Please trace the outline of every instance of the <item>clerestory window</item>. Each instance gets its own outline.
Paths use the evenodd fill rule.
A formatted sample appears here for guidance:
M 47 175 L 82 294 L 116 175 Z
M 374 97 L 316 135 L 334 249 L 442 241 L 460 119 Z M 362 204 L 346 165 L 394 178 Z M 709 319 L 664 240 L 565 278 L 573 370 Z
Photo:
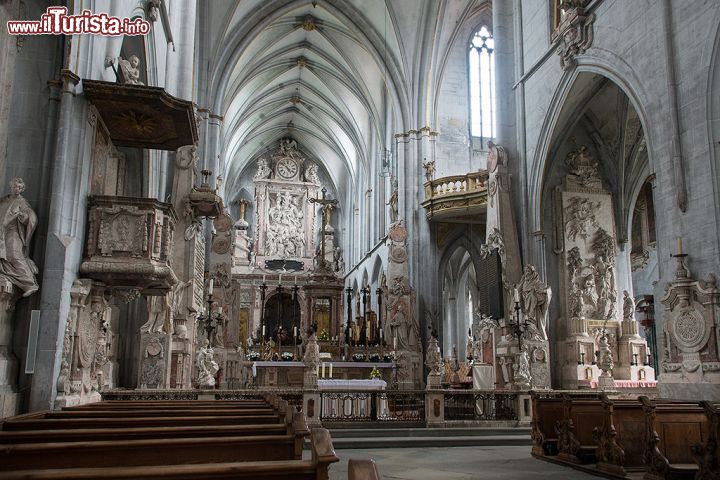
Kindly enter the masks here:
M 471 41 L 469 51 L 469 65 L 471 108 L 471 134 L 476 137 L 495 138 L 495 114 L 494 39 L 486 26 L 482 26 L 475 34 Z

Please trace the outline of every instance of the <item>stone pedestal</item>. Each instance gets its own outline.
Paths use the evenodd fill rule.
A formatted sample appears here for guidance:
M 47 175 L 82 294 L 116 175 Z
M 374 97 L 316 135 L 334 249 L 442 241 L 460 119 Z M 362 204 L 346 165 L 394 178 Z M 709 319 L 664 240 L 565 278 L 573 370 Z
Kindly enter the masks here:
M 428 392 L 425 396 L 426 426 L 429 427 L 440 427 L 444 426 L 444 395 L 441 391 L 437 393 L 433 392 Z
M 303 395 L 303 411 L 305 414 L 307 424 L 309 428 L 322 426 L 320 417 L 321 403 L 321 398 L 319 393 L 317 390 L 311 391 L 306 390 Z
M 397 388 L 400 390 L 413 390 L 418 388 L 419 384 L 417 379 L 421 378 L 422 372 L 422 359 L 420 354 L 416 352 L 402 351 L 397 354 L 396 360 L 397 368 Z
M 479 390 L 493 390 L 495 387 L 495 369 L 493 365 L 487 364 L 473 364 L 472 368 L 473 388 Z
M 442 379 L 441 375 L 432 373 L 427 375 L 426 382 L 426 389 L 428 390 L 441 388 L 442 383 Z
M 19 412 L 19 395 L 16 390 L 16 385 L 18 362 L 12 351 L 12 339 L 13 333 L 12 316 L 14 311 L 15 303 L 19 297 L 17 290 L 6 278 L 0 278 L 0 419 L 15 415 Z
M 163 333 L 154 332 L 150 333 L 141 333 L 140 337 L 141 353 L 138 375 L 138 389 L 165 389 L 169 388 L 169 361 L 170 343 L 171 339 L 170 335 Z

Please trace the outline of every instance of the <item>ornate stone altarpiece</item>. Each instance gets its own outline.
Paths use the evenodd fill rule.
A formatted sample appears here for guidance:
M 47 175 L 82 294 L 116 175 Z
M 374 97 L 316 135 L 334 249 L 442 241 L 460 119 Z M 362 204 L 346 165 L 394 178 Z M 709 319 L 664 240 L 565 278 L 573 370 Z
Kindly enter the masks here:
M 638 334 L 637 322 L 631 316 L 623 323 L 621 310 L 618 306 L 617 253 L 617 240 L 611 194 L 603 187 L 598 163 L 587 148 L 583 146 L 568 154 L 565 161 L 567 172 L 562 184 L 554 190 L 556 239 L 555 252 L 560 255 L 561 318 L 557 325 L 567 334 L 557 348 L 563 357 L 562 382 L 564 388 L 576 388 L 598 378 L 599 370 L 595 368 L 587 369 L 595 361 L 602 330 L 607 330 L 610 349 L 615 360 L 613 371 L 615 379 L 634 380 L 654 380 L 654 373 L 650 367 L 643 367 L 641 375 L 637 365 L 631 365 L 635 353 L 640 362 L 645 362 L 646 343 Z
M 255 242 L 255 253 L 256 265 L 261 268 L 266 268 L 266 261 L 279 260 L 285 261 L 292 260 L 302 263 L 302 270 L 309 271 L 313 266 L 313 258 L 315 254 L 316 208 L 308 199 L 318 197 L 319 181 L 317 174 L 317 166 L 307 161 L 298 149 L 295 140 L 287 138 L 281 140 L 280 147 L 271 156 L 270 160 L 262 158 L 258 161 L 258 169 L 255 176 L 256 229 Z

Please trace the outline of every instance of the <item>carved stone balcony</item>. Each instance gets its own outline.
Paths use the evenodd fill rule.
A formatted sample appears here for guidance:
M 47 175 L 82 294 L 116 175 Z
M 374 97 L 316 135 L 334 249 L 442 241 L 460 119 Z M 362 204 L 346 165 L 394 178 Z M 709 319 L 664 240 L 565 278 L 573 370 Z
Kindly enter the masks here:
M 90 196 L 88 203 L 88 224 L 84 258 L 79 271 L 85 276 L 101 282 L 113 289 L 128 289 L 137 290 L 144 294 L 159 295 L 167 291 L 177 282 L 177 278 L 170 265 L 174 231 L 177 218 L 172 205 L 154 199 L 112 196 Z
M 465 222 L 479 222 L 484 221 L 484 216 L 486 212 L 488 196 L 487 185 L 488 171 L 470 172 L 465 175 L 451 176 L 435 179 L 425 183 L 425 201 L 421 204 L 426 210 L 426 216 L 430 221 Z

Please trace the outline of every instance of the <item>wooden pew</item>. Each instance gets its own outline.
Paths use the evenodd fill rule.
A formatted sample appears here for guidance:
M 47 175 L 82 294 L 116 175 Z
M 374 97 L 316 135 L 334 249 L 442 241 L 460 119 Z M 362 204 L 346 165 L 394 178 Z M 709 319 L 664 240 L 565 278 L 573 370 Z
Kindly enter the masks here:
M 348 462 L 348 480 L 380 480 L 381 476 L 375 462 L 371 459 L 350 459 Z
M 716 404 L 711 402 L 701 402 L 700 404 L 703 409 L 707 419 L 708 433 L 707 440 L 703 443 L 698 443 L 691 446 L 691 452 L 698 467 L 697 480 L 712 480 L 720 478 L 720 404 Z
M 563 417 L 563 408 L 562 397 L 557 395 L 549 395 L 544 392 L 539 392 L 531 391 L 532 409 L 533 414 L 531 424 L 532 431 L 531 435 L 533 443 L 532 450 L 532 456 L 554 456 L 558 454 L 557 441 L 557 436 L 555 426 Z
M 0 471 L 12 471 L 26 468 L 31 465 L 36 468 L 48 469 L 115 466 L 134 466 L 237 462 L 248 461 L 290 460 L 296 459 L 296 437 L 289 435 L 268 435 L 264 436 L 197 437 L 163 439 L 157 438 L 133 440 L 58 442 L 8 444 L 0 445 Z
M 570 463 L 580 464 L 597 462 L 595 456 L 597 444 L 593 436 L 593 429 L 603 424 L 603 411 L 602 404 L 599 398 L 573 398 L 568 395 L 563 395 L 563 418 L 557 425 L 556 432 L 558 436 L 558 459 Z
M 704 443 L 709 437 L 709 425 L 703 408 L 697 404 L 691 403 L 668 403 L 654 402 L 644 396 L 638 398 L 642 402 L 645 422 L 644 460 L 646 472 L 644 480 L 651 480 L 683 478 L 694 478 L 699 469 L 689 445 Z
M 0 423 L 0 430 L 6 431 L 84 428 L 130 428 L 153 427 L 194 426 L 229 425 L 285 424 L 286 424 L 285 414 L 261 415 L 217 416 L 211 414 L 205 415 L 133 417 L 119 418 L 82 418 L 78 417 L 58 418 L 46 418 L 47 412 L 37 412 L 7 419 Z
M 248 408 L 272 408 L 272 406 L 264 401 L 242 402 L 210 402 L 190 401 L 176 402 L 154 401 L 103 401 L 90 404 L 80 405 L 82 406 L 65 407 L 61 410 L 84 410 L 88 411 L 95 410 L 130 410 L 142 408 L 185 409 L 222 408 L 237 408 L 241 409 Z
M 149 427 L 121 428 L 104 428 L 100 422 L 94 428 L 72 429 L 64 429 L 60 428 L 43 430 L 34 429 L 7 431 L 0 431 L 0 444 L 19 443 L 35 443 L 112 440 L 126 440 L 150 438 L 218 437 L 222 436 L 293 435 L 297 437 L 298 444 L 297 448 L 302 448 L 303 438 L 309 434 L 304 415 L 299 412 L 293 412 L 293 422 L 286 424 L 266 424 L 212 425 Z
M 175 461 L 167 465 L 157 464 L 146 466 L 108 466 L 92 468 L 75 468 L 15 471 L 2 473 L 5 480 L 58 480 L 62 479 L 69 480 L 111 479 L 146 480 L 161 478 L 169 480 L 194 480 L 203 478 L 282 480 L 289 478 L 300 480 L 329 480 L 328 467 L 339 460 L 334 451 L 329 432 L 322 428 L 314 428 L 311 434 L 312 460 L 259 461 L 220 463 L 207 463 L 191 465 L 177 465 Z M 78 450 L 77 455 L 82 456 L 83 452 Z
M 606 394 L 602 394 L 601 399 L 603 411 L 603 420 L 602 425 L 594 429 L 593 434 L 598 446 L 596 452 L 598 470 L 623 477 L 630 473 L 644 470 L 643 454 L 644 450 L 645 432 L 644 415 L 641 403 L 637 400 L 611 400 Z

